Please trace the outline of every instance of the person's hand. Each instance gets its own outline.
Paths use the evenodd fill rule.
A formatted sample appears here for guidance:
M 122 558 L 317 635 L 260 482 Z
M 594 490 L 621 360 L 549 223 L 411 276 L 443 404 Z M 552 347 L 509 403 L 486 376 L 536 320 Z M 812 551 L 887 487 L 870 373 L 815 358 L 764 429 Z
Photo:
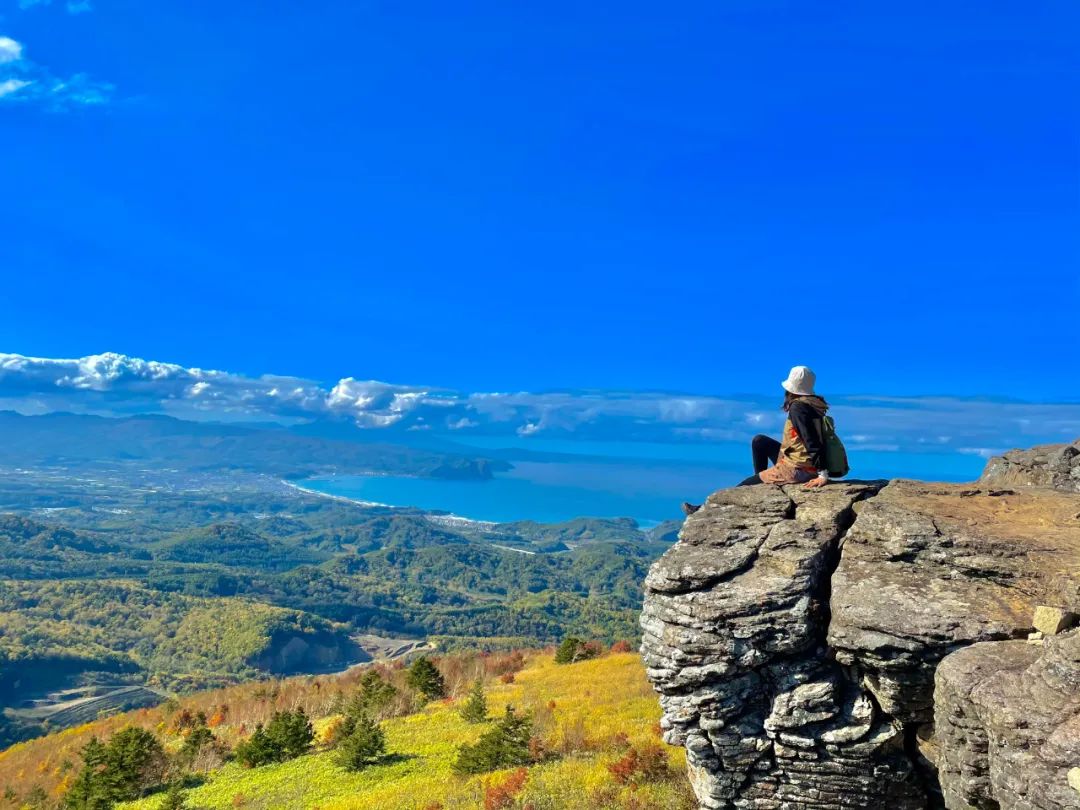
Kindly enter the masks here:
M 827 484 L 829 479 L 820 477 L 816 477 L 807 482 L 804 487 L 806 489 L 811 489 L 823 487 Z

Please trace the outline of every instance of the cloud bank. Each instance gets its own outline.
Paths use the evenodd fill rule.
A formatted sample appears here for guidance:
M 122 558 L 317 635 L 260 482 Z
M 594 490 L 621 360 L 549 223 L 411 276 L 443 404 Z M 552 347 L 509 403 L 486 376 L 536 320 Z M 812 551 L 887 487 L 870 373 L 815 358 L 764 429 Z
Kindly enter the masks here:
M 55 359 L 0 353 L 0 408 L 30 414 L 65 411 L 117 416 L 144 413 L 163 413 L 190 419 L 237 421 L 274 421 L 289 424 L 322 421 L 348 422 L 371 432 L 426 431 L 453 436 L 534 437 L 602 441 L 699 443 L 745 440 L 757 432 L 779 433 L 783 420 L 778 397 L 727 397 L 651 392 L 578 391 L 474 393 L 346 378 L 331 385 L 300 378 L 274 375 L 250 376 L 106 353 L 73 359 Z M 951 452 L 987 456 L 1011 447 L 1075 439 L 1080 433 L 1080 403 L 1032 403 L 1002 400 L 935 397 L 831 396 L 835 418 L 847 444 L 866 452 Z

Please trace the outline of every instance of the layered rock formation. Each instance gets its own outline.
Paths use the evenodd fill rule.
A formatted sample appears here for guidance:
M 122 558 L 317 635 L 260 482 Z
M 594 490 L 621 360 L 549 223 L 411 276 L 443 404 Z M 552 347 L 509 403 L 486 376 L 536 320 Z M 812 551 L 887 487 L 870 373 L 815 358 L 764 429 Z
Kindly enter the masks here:
M 1014 450 L 989 460 L 981 480 L 986 483 L 1007 486 L 1030 486 L 1047 487 L 1065 491 L 1080 492 L 1080 439 L 1071 444 L 1038 446 L 1028 450 Z
M 834 808 L 1080 808 L 1080 793 L 1068 786 L 1068 772 L 1080 764 L 1080 632 L 1028 643 L 1036 606 L 1080 610 L 1080 496 L 1069 491 L 1001 486 L 1004 468 L 990 464 L 986 481 L 971 486 L 931 485 L 905 481 L 836 483 L 820 490 L 760 486 L 718 491 L 684 525 L 678 543 L 655 564 L 648 577 L 642 618 L 643 658 L 664 710 L 665 740 L 686 747 L 690 777 L 703 808 L 812 809 Z

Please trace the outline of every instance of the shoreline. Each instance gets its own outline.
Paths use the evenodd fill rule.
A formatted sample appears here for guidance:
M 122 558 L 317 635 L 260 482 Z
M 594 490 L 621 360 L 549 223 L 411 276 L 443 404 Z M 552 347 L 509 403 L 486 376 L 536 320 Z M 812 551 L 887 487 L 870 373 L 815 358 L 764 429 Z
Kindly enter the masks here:
M 509 524 L 530 522 L 538 524 L 551 526 L 582 519 L 611 521 L 629 519 L 635 522 L 640 530 L 646 532 L 666 522 L 667 519 L 636 517 L 626 514 L 606 516 L 579 514 L 560 520 L 540 520 L 529 517 L 518 517 L 511 520 L 494 520 L 464 516 L 449 510 L 433 510 L 413 504 L 402 505 L 364 499 L 326 492 L 284 479 L 278 479 L 281 484 L 293 490 L 310 496 L 326 498 L 362 507 L 413 511 L 434 524 L 449 527 L 459 526 L 486 529 L 492 529 Z M 331 479 L 339 477 L 331 474 L 320 478 Z M 417 476 L 402 476 L 412 478 Z
M 371 501 L 335 494 L 323 492 L 319 490 L 302 486 L 296 483 L 283 479 L 279 479 L 282 484 L 292 489 L 308 495 L 330 499 L 364 507 L 374 507 L 398 510 L 418 510 L 423 518 L 433 523 L 450 526 L 459 525 L 466 525 L 476 527 L 496 527 L 504 524 L 500 522 L 484 520 L 457 515 L 453 513 L 436 514 L 417 506 L 402 506 L 375 501 Z
M 323 492 L 318 490 L 302 486 L 294 482 L 283 479 L 278 479 L 281 484 L 289 488 L 308 495 L 339 501 L 361 506 L 391 508 L 408 508 L 372 501 L 367 501 L 346 496 Z

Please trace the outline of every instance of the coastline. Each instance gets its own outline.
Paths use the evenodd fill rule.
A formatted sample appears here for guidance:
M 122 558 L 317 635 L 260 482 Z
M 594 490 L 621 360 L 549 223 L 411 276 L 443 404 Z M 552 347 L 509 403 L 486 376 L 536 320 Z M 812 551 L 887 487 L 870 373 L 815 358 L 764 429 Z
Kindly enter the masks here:
M 366 500 L 324 492 L 283 479 L 279 479 L 280 483 L 292 489 L 308 495 L 325 498 L 364 507 L 372 507 L 392 509 L 397 510 L 414 509 L 420 512 L 422 517 L 435 524 L 449 527 L 464 526 L 483 528 L 491 528 L 501 526 L 501 522 L 471 518 L 450 513 L 442 514 L 436 514 L 415 506 L 404 506 Z
M 281 484 L 289 488 L 305 494 L 348 503 L 355 505 L 371 507 L 396 508 L 403 508 L 388 504 L 362 500 L 341 495 L 337 495 L 302 486 L 294 482 L 283 479 L 278 479 Z

